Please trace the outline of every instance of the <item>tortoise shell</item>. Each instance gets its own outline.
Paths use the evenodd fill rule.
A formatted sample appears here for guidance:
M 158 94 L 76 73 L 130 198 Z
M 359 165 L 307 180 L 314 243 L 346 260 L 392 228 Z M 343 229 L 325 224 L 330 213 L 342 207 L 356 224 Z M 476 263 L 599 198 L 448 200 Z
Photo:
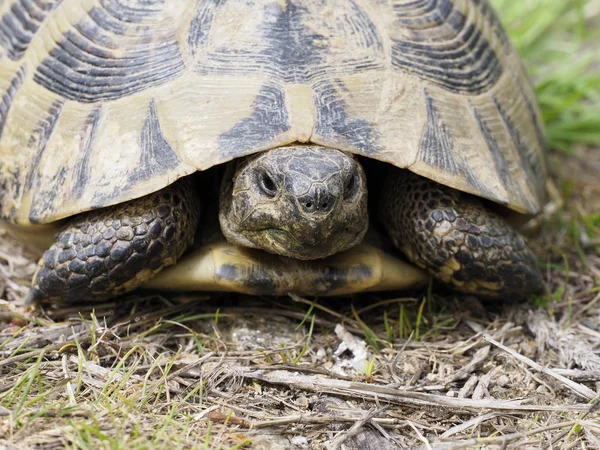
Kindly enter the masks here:
M 457 189 L 498 202 L 520 212 L 535 213 L 540 209 L 545 185 L 544 134 L 532 88 L 516 52 L 486 0 L 11 0 L 6 0 L 0 8 L 0 217 L 19 224 L 46 223 L 87 210 L 123 202 L 159 190 L 178 178 L 242 156 L 297 142 L 313 143 L 384 161 Z

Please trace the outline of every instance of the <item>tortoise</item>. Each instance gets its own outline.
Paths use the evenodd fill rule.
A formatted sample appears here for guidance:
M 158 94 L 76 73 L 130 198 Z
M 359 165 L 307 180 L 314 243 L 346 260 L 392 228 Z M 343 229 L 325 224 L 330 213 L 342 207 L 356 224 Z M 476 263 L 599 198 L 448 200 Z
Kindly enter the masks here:
M 27 300 L 49 302 L 103 301 L 142 286 L 173 289 L 226 290 L 263 294 L 299 293 L 325 295 L 406 288 L 434 278 L 462 292 L 493 298 L 524 298 L 544 286 L 534 256 L 508 216 L 538 214 L 545 197 L 546 168 L 544 131 L 532 86 L 512 44 L 487 0 L 199 0 L 8 0 L 1 5 L 0 34 L 0 218 L 27 242 L 50 235 L 53 241 L 41 258 Z M 394 250 L 373 246 L 365 237 L 368 228 L 385 231 Z M 219 217 L 221 240 L 198 238 Z M 220 187 L 204 177 L 220 178 Z

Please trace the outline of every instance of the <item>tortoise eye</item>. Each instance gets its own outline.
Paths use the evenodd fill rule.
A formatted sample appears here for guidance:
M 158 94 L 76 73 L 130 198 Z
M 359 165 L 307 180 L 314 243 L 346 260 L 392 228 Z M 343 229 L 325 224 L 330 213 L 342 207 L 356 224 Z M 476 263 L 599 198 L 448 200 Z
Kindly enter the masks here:
M 346 182 L 346 184 L 344 188 L 344 198 L 346 199 L 350 199 L 356 192 L 358 188 L 358 176 L 357 174 L 353 174 Z
M 262 172 L 259 176 L 259 184 L 260 188 L 265 195 L 270 198 L 274 198 L 278 193 L 278 189 L 276 184 L 270 175 L 266 172 Z

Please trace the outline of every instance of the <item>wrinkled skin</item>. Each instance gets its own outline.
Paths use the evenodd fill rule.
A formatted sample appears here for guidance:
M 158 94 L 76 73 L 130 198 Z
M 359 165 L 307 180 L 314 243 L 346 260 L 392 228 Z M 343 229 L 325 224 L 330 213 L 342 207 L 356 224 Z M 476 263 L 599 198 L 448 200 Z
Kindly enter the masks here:
M 220 197 L 220 222 L 223 233 L 230 242 L 247 247 L 259 248 L 268 252 L 303 260 L 323 258 L 350 248 L 361 242 L 368 227 L 367 197 L 366 178 L 362 168 L 355 158 L 340 151 L 316 146 L 291 146 L 272 150 L 243 159 L 230 166 L 224 177 Z

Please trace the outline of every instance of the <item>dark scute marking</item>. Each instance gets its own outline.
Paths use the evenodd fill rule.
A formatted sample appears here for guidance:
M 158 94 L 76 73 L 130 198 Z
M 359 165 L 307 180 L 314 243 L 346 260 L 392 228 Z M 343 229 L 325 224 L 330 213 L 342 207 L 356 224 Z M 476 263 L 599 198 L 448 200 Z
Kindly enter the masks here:
M 4 50 L 9 59 L 15 61 L 20 59 L 23 55 L 32 39 L 49 12 L 60 4 L 62 0 L 37 1 L 35 0 L 20 0 L 14 2 L 9 10 L 0 19 L 0 45 Z
M 278 289 L 278 285 L 273 276 L 267 273 L 259 267 L 258 269 L 252 270 L 247 280 L 245 280 L 245 284 L 252 289 L 252 291 L 256 293 L 256 295 L 272 295 L 276 294 Z
M 188 39 L 188 43 L 192 56 L 196 56 L 197 49 L 204 46 L 208 40 L 209 35 L 213 19 L 218 9 L 224 2 L 224 0 L 207 0 L 201 3 L 190 23 Z
M 331 292 L 346 287 L 350 283 L 357 283 L 373 277 L 373 271 L 371 266 L 363 265 L 359 265 L 351 269 L 332 266 L 327 266 L 323 269 L 322 276 L 316 280 L 313 286 L 314 293 L 325 292 Z
M 278 287 L 272 275 L 261 267 L 253 267 L 250 273 L 243 275 L 239 268 L 235 265 L 231 264 L 224 264 L 216 268 L 215 277 L 217 281 L 223 281 L 237 283 L 242 283 L 256 295 L 272 295 L 276 293 Z
M 17 92 L 21 86 L 23 82 L 25 75 L 25 68 L 22 66 L 17 72 L 11 81 L 6 91 L 2 96 L 2 100 L 0 104 L 0 137 L 1 137 L 12 102 Z
M 199 54 L 202 46 L 206 49 L 195 68 L 199 73 L 226 74 L 256 74 L 280 81 L 292 83 L 307 83 L 319 77 L 330 77 L 333 70 L 338 74 L 350 74 L 383 68 L 384 48 L 375 25 L 372 21 L 368 11 L 363 10 L 355 1 L 338 2 L 338 15 L 321 15 L 317 8 L 320 3 L 327 9 L 329 2 L 258 2 L 251 6 L 261 12 L 253 16 L 260 39 L 243 44 L 235 51 L 208 41 L 213 28 L 212 17 L 220 13 L 217 8 L 222 4 L 214 0 L 203 5 L 191 22 L 189 41 L 193 54 Z M 354 52 L 358 48 L 363 51 Z M 333 59 L 337 63 L 332 66 Z
M 138 182 L 150 179 L 165 172 L 175 169 L 181 164 L 181 160 L 178 155 L 166 140 L 161 129 L 155 102 L 153 99 L 149 106 L 147 116 L 141 131 L 140 142 L 141 154 L 137 164 L 134 164 L 125 184 L 117 187 L 113 192 L 104 192 L 98 191 L 94 197 L 94 203 L 101 205 L 106 203 L 115 196 L 120 194 L 125 190 L 133 189 Z
M 102 28 L 114 34 L 121 35 L 125 34 L 127 31 L 127 25 L 124 23 L 113 19 L 107 15 L 105 9 L 99 9 L 94 7 L 88 11 L 89 18 L 91 19 L 92 27 L 99 23 Z M 87 28 L 88 33 L 92 31 L 90 27 L 84 23 L 77 24 L 78 29 Z M 102 41 L 110 46 L 110 41 L 99 36 Z
M 31 169 L 27 175 L 26 182 L 27 189 L 32 189 L 35 181 L 39 181 L 38 174 L 38 170 L 43 153 L 50 138 L 62 111 L 63 102 L 59 101 L 55 101 L 51 106 L 45 119 L 41 121 L 39 126 L 35 129 L 33 134 L 30 139 L 30 144 L 33 144 L 37 139 L 37 151 L 31 163 Z
M 521 83 L 517 83 L 532 119 L 536 134 L 539 147 L 539 151 L 543 153 L 537 158 L 530 158 L 536 162 L 532 165 L 532 169 L 536 176 L 539 189 L 537 193 L 540 198 L 544 197 L 545 182 L 544 181 L 546 177 L 547 157 L 546 149 L 548 148 L 548 144 L 541 120 L 533 104 L 535 100 L 531 98 L 531 94 L 526 92 L 524 87 Z M 522 70 L 526 74 L 524 67 Z
M 333 291 L 343 286 L 347 283 L 348 279 L 348 270 L 341 269 L 333 266 L 328 266 L 324 268 L 322 276 L 320 280 L 315 285 L 315 287 L 319 286 L 321 289 L 324 288 Z
M 517 148 L 521 163 L 520 166 L 527 174 L 527 180 L 537 180 L 536 186 L 538 198 L 544 198 L 543 192 L 546 186 L 541 181 L 545 179 L 544 169 L 540 165 L 541 160 L 536 157 L 536 153 L 527 147 L 517 127 L 508 115 L 497 98 L 494 96 L 494 103 L 507 129 L 516 148 Z
M 468 229 L 468 233 L 472 234 L 477 235 L 481 234 L 481 229 L 477 226 L 478 225 L 470 224 Z
M 117 99 L 166 82 L 170 80 L 184 70 L 184 64 L 173 29 L 155 24 L 148 26 L 136 25 L 145 17 L 159 11 L 157 8 L 162 7 L 162 2 L 139 2 L 138 7 L 132 9 L 133 1 L 121 6 L 115 1 L 104 0 L 105 5 L 112 4 L 116 7 L 94 8 L 61 39 L 37 68 L 34 79 L 41 86 L 70 100 L 86 103 Z
M 323 52 L 315 48 L 315 42 L 323 42 L 324 36 L 308 29 L 305 23 L 307 19 L 303 17 L 307 12 L 300 3 L 286 2 L 285 8 L 273 7 L 266 10 L 265 19 L 261 25 L 263 37 L 268 44 L 265 55 L 273 67 L 280 69 L 282 78 L 287 82 L 306 82 L 309 77 L 311 68 L 315 66 L 322 60 Z
M 150 16 L 160 13 L 164 6 L 165 0 L 100 0 L 104 10 L 108 12 L 111 16 L 120 21 L 128 23 L 140 23 L 147 19 Z
M 487 20 L 491 25 L 491 26 L 502 45 L 505 51 L 510 51 L 512 46 L 509 38 L 501 23 L 500 19 L 488 0 L 472 0 L 472 3 L 478 7 L 482 14 Z
M 453 152 L 453 143 L 439 114 L 433 100 L 426 90 L 424 92 L 426 103 L 426 108 L 427 120 L 421 141 L 420 150 L 420 156 L 421 160 L 431 166 L 452 174 L 457 174 L 459 169 Z
M 451 0 L 429 0 L 420 10 L 418 15 L 413 11 L 416 6 L 413 2 L 395 7 L 398 24 L 411 30 L 411 40 L 392 39 L 392 65 L 438 85 L 446 90 L 472 95 L 477 95 L 487 91 L 494 86 L 503 73 L 502 65 L 490 44 L 473 24 L 468 22 L 462 13 L 455 9 Z M 440 30 L 441 27 L 454 31 L 453 36 L 448 36 Z M 440 34 L 445 34 L 444 41 L 439 38 Z M 487 16 L 486 21 L 492 20 Z
M 347 106 L 341 97 L 337 93 L 336 88 L 328 81 L 317 83 L 314 87 L 315 93 L 317 116 L 315 131 L 315 135 L 331 139 L 337 139 L 342 136 L 351 147 L 359 149 L 365 154 L 373 154 L 382 149 L 379 143 L 379 135 L 376 128 L 370 122 L 358 117 L 350 116 L 347 110 Z M 341 80 L 336 80 L 339 90 L 344 90 L 345 86 Z
M 181 164 L 181 160 L 177 154 L 166 140 L 161 129 L 155 102 L 153 99 L 150 104 L 147 116 L 143 126 L 140 141 L 142 152 L 140 160 L 129 180 L 132 184 L 141 179 L 147 179 L 157 174 L 175 169 Z
M 393 5 L 394 14 L 398 22 L 404 25 L 414 25 L 424 28 L 443 24 L 446 20 L 452 8 L 452 4 L 448 1 L 428 0 L 418 0 L 410 2 L 397 4 Z
M 45 183 L 45 189 L 37 192 L 33 195 L 32 204 L 29 216 L 30 223 L 39 223 L 42 218 L 52 216 L 57 206 L 55 202 L 58 198 L 58 190 L 62 188 L 67 179 L 68 171 L 66 166 L 62 166 L 58 173 L 55 176 L 53 180 Z
M 344 37 L 345 28 L 352 28 L 352 38 L 356 45 L 369 49 L 368 56 L 358 56 L 349 51 L 335 69 L 338 73 L 351 74 L 377 68 L 381 65 L 378 56 L 382 53 L 383 47 L 376 28 L 368 13 L 360 8 L 355 1 L 348 1 L 346 6 L 348 9 L 342 17 L 332 17 L 327 21 L 313 16 L 314 11 L 307 8 L 300 2 L 287 1 L 284 8 L 274 7 L 267 10 L 262 26 L 263 38 L 268 44 L 263 55 L 285 82 L 306 83 L 315 78 L 330 73 L 332 69 L 328 63 L 327 54 L 339 53 L 335 48 L 340 45 L 336 40 Z M 310 25 L 321 20 L 322 28 Z M 322 30 L 321 34 L 315 30 Z
M 472 109 L 482 136 L 486 144 L 494 162 L 495 169 L 507 191 L 511 193 L 517 193 L 519 199 L 528 200 L 528 196 L 524 195 L 520 185 L 513 177 L 508 169 L 508 165 L 505 157 L 498 144 L 478 110 L 474 106 Z M 528 202 L 528 208 L 533 206 Z
M 82 143 L 77 162 L 74 168 L 73 198 L 78 198 L 82 195 L 87 186 L 89 189 L 89 180 L 91 168 L 90 165 L 97 133 L 98 124 L 101 117 L 101 111 L 100 107 L 94 108 L 86 119 L 84 126 Z
M 432 167 L 453 175 L 463 177 L 474 187 L 483 194 L 492 198 L 497 197 L 488 187 L 481 183 L 469 164 L 459 153 L 454 150 L 454 145 L 451 137 L 438 111 L 433 99 L 425 88 L 424 92 L 426 108 L 427 120 L 419 151 L 419 156 L 422 161 Z
M 289 118 L 285 100 L 285 94 L 280 87 L 270 84 L 265 84 L 255 99 L 252 105 L 253 112 L 247 118 L 240 121 L 228 131 L 220 135 L 218 142 L 221 153 L 226 157 L 237 157 L 243 149 L 249 149 L 258 146 L 271 140 L 289 130 Z
M 541 123 L 541 119 L 534 108 L 533 101 L 529 93 L 526 92 L 524 87 L 521 83 L 517 83 L 519 87 L 522 97 L 525 102 L 529 112 L 532 118 L 538 142 L 542 151 L 546 149 L 548 145 L 546 136 L 543 130 L 543 127 Z M 524 67 L 522 72 L 526 73 Z
M 373 270 L 372 266 L 362 265 L 359 266 L 353 269 L 354 271 L 354 280 L 361 281 L 368 279 L 372 279 L 373 277 Z

